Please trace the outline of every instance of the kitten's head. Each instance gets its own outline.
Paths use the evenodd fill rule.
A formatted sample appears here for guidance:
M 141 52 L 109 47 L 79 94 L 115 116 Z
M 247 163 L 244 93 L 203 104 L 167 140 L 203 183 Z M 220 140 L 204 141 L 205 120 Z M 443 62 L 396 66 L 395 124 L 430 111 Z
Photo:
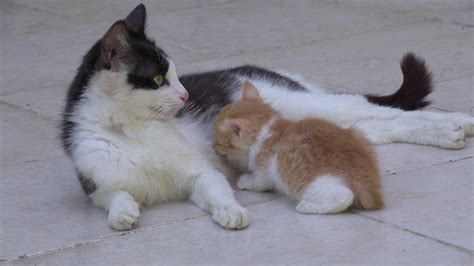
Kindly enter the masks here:
M 256 87 L 246 80 L 243 86 L 243 93 L 242 100 L 228 105 L 221 109 L 217 115 L 214 127 L 214 148 L 216 152 L 228 161 L 244 171 L 246 167 L 248 154 L 250 147 L 254 142 L 260 130 L 271 118 L 277 114 L 269 105 L 263 102 Z
M 146 17 L 146 10 L 144 5 L 140 4 L 128 15 L 126 19 L 115 22 L 100 41 L 100 54 L 95 63 L 95 69 L 98 73 L 105 96 L 110 96 L 111 100 L 116 102 L 120 113 L 133 114 L 134 117 L 164 120 L 174 116 L 184 105 L 188 97 L 188 93 L 178 79 L 174 64 L 163 51 L 155 45 L 154 41 L 148 38 L 145 33 Z

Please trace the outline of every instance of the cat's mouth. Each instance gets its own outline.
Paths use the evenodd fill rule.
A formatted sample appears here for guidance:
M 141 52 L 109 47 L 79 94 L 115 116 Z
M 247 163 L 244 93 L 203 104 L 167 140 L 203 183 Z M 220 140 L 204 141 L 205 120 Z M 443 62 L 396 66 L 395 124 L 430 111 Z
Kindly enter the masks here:
M 166 102 L 164 105 L 156 107 L 156 106 L 149 107 L 150 112 L 151 111 L 153 118 L 153 120 L 159 120 L 159 121 L 168 119 L 174 116 L 182 107 L 182 105 L 177 103 L 171 102 Z

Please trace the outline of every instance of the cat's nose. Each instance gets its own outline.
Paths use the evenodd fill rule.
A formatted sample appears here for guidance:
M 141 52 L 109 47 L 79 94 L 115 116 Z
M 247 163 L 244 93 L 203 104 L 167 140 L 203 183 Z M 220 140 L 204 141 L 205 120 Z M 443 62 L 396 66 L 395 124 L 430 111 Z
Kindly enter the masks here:
M 188 100 L 189 96 L 189 95 L 186 91 L 184 95 L 183 93 L 182 97 L 181 95 L 180 98 L 184 103 Z

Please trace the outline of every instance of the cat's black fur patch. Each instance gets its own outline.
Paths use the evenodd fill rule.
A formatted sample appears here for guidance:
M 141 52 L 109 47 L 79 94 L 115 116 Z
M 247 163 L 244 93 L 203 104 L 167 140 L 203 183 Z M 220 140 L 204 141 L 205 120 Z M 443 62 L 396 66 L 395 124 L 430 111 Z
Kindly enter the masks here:
M 132 67 L 128 75 L 128 81 L 135 87 L 152 89 L 156 89 L 157 85 L 152 80 L 157 74 L 164 75 L 168 72 L 169 64 L 167 56 L 162 49 L 156 47 L 154 41 L 148 38 L 144 32 L 146 20 L 146 11 L 144 5 L 140 4 L 130 13 L 124 21 L 127 27 L 129 47 L 126 55 L 133 60 Z M 72 135 L 77 125 L 71 119 L 82 97 L 83 97 L 91 79 L 95 73 L 104 69 L 109 69 L 111 65 L 103 64 L 97 64 L 103 50 L 103 38 L 95 43 L 89 50 L 83 58 L 76 75 L 67 92 L 66 103 L 62 115 L 61 138 L 64 149 L 68 155 L 71 155 L 73 142 Z M 85 193 L 89 194 L 96 190 L 96 185 L 91 179 L 78 174 L 79 180 Z M 164 80 L 165 85 L 167 80 Z
M 257 66 L 249 65 L 242 66 L 230 69 L 224 71 L 232 74 L 242 76 L 250 80 L 255 79 L 260 80 L 264 80 L 273 85 L 279 85 L 288 89 L 292 91 L 309 91 L 303 85 L 292 79 L 288 77 L 282 75 L 276 72 L 265 69 Z
M 89 195 L 93 193 L 97 188 L 95 183 L 90 179 L 85 177 L 79 173 L 78 174 L 78 178 L 82 188 L 86 195 Z
M 241 79 L 256 80 L 264 80 L 273 85 L 279 85 L 293 91 L 308 91 L 305 87 L 299 83 L 289 78 L 275 72 L 259 67 L 251 65 L 245 65 L 237 67 L 223 70 L 219 70 L 201 73 L 186 75 L 179 77 L 180 81 L 189 93 L 189 98 L 184 108 L 178 114 L 178 118 L 187 115 L 192 115 L 196 118 L 213 119 L 218 110 L 231 102 L 232 93 L 242 87 Z
M 139 40 L 131 42 L 131 47 L 134 55 L 134 59 L 137 62 L 128 74 L 128 80 L 135 88 L 146 89 L 158 89 L 159 87 L 152 79 L 157 75 L 165 76 L 169 68 L 169 63 L 163 50 L 156 47 L 153 41 L 146 39 L 144 40 Z
M 432 84 L 432 74 L 428 69 L 423 59 L 412 53 L 407 53 L 402 59 L 400 64 L 403 75 L 403 82 L 400 89 L 393 94 L 385 96 L 371 95 L 366 95 L 367 100 L 371 103 L 383 106 L 388 106 L 408 111 L 420 109 L 429 105 L 431 103 L 425 99 L 433 91 Z

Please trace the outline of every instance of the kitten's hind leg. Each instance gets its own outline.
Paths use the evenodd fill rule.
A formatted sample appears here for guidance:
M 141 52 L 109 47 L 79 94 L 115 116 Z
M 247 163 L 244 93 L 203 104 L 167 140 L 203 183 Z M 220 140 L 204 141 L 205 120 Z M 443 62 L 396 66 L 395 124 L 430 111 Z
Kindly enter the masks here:
M 93 197 L 94 203 L 103 208 L 107 210 L 108 216 L 108 222 L 111 227 L 116 230 L 130 230 L 138 225 L 140 213 L 139 209 L 139 205 L 130 194 L 121 190 L 116 191 L 108 192 Z
M 344 182 L 342 178 L 337 176 L 325 175 L 316 178 L 304 191 L 296 208 L 297 211 L 301 213 L 316 214 L 329 214 L 342 212 L 352 205 L 354 200 L 354 195 L 353 193 Z
M 249 223 L 249 218 L 248 211 L 237 202 L 234 196 L 233 191 L 226 179 L 224 175 L 213 169 L 208 169 L 203 173 L 199 174 L 195 179 L 191 194 L 191 200 L 198 206 L 207 211 L 211 212 L 213 220 L 226 229 L 241 229 L 247 227 Z

